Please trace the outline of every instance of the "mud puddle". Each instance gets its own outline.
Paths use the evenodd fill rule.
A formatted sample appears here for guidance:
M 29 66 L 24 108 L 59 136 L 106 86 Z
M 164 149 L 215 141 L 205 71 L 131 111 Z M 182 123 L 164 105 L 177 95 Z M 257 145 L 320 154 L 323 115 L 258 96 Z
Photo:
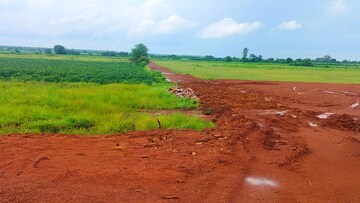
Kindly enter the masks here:
M 259 186 L 274 187 L 278 187 L 278 183 L 275 181 L 269 179 L 261 178 L 251 177 L 247 177 L 246 180 L 247 183 L 254 186 Z

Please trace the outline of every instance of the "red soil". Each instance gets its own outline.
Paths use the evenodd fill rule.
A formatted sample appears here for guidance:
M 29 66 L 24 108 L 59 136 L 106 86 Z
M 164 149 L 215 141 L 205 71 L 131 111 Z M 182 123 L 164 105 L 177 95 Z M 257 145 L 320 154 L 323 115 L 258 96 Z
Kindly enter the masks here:
M 216 123 L 217 127 L 199 132 L 188 130 L 164 130 L 128 133 L 108 136 L 90 137 L 63 135 L 10 135 L 0 137 L 0 202 L 256 202 L 360 202 L 360 107 L 350 108 L 352 104 L 360 100 L 360 85 L 352 85 L 239 81 L 231 80 L 203 81 L 187 75 L 166 74 L 172 81 L 180 82 L 183 87 L 191 87 L 198 95 L 203 103 L 201 108 Z M 245 180 L 249 177 L 264 178 L 275 181 L 277 185 L 273 187 L 252 185 Z M 327 112 L 336 113 L 327 119 L 320 119 L 315 116 Z M 153 69 L 169 72 L 165 69 L 151 64 Z M 318 126 L 311 128 L 309 122 Z

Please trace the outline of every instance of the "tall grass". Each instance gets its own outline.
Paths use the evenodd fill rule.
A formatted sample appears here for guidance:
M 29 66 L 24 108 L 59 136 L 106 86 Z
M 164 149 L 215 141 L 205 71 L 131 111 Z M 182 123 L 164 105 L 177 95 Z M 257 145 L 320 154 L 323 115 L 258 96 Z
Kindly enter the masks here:
M 192 129 L 201 130 L 207 127 L 213 127 L 212 123 L 204 121 L 197 117 L 193 117 L 177 113 L 167 115 L 155 116 L 148 113 L 141 113 L 145 110 L 171 110 L 183 108 L 188 109 L 194 109 L 199 105 L 197 101 L 186 99 L 179 99 L 167 92 L 169 85 L 161 84 L 148 85 L 144 84 L 115 84 L 103 85 L 84 83 L 55 83 L 33 82 L 0 82 L 0 134 L 15 133 L 55 133 L 78 134 L 108 134 L 138 130 L 158 129 L 158 124 L 157 119 L 160 120 L 162 127 L 167 128 Z

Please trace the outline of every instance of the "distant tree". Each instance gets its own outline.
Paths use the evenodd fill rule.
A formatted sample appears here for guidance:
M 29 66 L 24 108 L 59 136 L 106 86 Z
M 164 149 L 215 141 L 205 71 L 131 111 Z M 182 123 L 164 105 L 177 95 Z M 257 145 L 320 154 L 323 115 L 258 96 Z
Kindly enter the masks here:
M 66 49 L 66 54 L 73 55 L 80 55 L 81 54 L 80 51 L 73 49 Z
M 204 58 L 204 60 L 211 61 L 215 60 L 215 57 L 210 55 L 206 55 Z
M 270 62 L 274 62 L 276 60 L 273 58 L 268 58 L 267 61 Z
M 147 64 L 149 62 L 148 53 L 148 48 L 143 44 L 142 43 L 135 45 L 135 46 L 132 50 L 130 54 L 130 60 L 134 62 L 139 63 L 143 62 Z
M 15 49 L 15 53 L 20 53 L 20 50 L 19 49 Z
M 293 65 L 298 66 L 306 66 L 310 67 L 314 65 L 313 64 L 311 60 L 312 59 L 308 59 L 309 58 L 305 59 L 301 60 L 303 59 L 299 60 L 298 58 L 293 64 Z
M 333 58 L 329 55 L 325 55 L 324 57 L 323 55 L 323 61 L 326 62 L 331 62 L 329 61 Z
M 257 56 L 254 54 L 250 54 L 249 59 L 251 62 L 256 62 L 257 60 Z
M 102 52 L 101 55 L 104 56 L 116 56 L 117 53 L 114 51 L 104 51 L 106 52 Z
M 231 62 L 232 61 L 232 57 L 228 56 L 226 56 L 225 59 L 226 62 Z
M 126 57 L 130 55 L 129 54 L 128 52 L 119 52 L 118 55 L 122 57 Z
M 242 61 L 247 61 L 247 57 L 249 50 L 246 46 L 243 50 L 243 54 Z
M 289 64 L 294 62 L 295 61 L 291 58 L 289 56 L 286 60 L 286 63 L 290 63 Z
M 56 54 L 66 54 L 66 50 L 64 46 L 59 45 L 55 45 L 54 48 L 55 55 Z
M 51 54 L 52 52 L 52 50 L 50 49 L 45 49 L 45 53 L 47 54 Z
M 257 59 L 258 63 L 259 62 L 263 61 L 263 56 L 261 55 L 259 55 Z

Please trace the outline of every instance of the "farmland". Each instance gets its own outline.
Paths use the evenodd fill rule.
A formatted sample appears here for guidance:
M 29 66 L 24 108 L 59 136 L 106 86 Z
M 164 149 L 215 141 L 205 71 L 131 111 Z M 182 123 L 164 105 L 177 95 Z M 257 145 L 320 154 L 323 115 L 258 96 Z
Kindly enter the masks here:
M 151 76 L 145 69 L 138 65 L 126 62 L 103 62 L 99 61 L 67 60 L 61 60 L 34 58 L 22 58 L 0 57 L 0 80 L 34 81 L 55 82 L 84 82 L 104 84 L 117 83 L 125 82 L 126 83 L 153 83 L 156 78 Z
M 162 76 L 138 65 L 127 62 L 117 62 L 102 60 L 72 60 L 72 57 L 59 59 L 32 57 L 20 57 L 8 55 L 0 57 L 0 104 L 0 134 L 17 133 L 58 133 L 92 135 L 108 134 L 138 130 L 159 129 L 158 119 L 162 128 L 174 128 L 202 130 L 207 127 L 212 127 L 213 124 L 194 116 L 188 116 L 175 109 L 193 109 L 198 107 L 199 103 L 185 98 L 179 99 L 167 92 L 170 85 L 163 82 Z M 167 114 L 154 116 L 152 112 L 158 110 L 169 110 Z
M 215 62 L 193 61 L 171 61 L 163 60 L 161 61 L 155 61 L 160 65 L 168 68 L 176 73 L 185 74 L 189 74 L 204 79 L 229 79 L 250 80 L 273 81 L 296 82 L 312 82 L 333 83 L 356 84 L 360 84 L 360 70 L 359 66 L 341 66 L 333 65 L 329 67 L 304 67 L 292 66 L 284 64 L 255 63 L 227 62 Z

